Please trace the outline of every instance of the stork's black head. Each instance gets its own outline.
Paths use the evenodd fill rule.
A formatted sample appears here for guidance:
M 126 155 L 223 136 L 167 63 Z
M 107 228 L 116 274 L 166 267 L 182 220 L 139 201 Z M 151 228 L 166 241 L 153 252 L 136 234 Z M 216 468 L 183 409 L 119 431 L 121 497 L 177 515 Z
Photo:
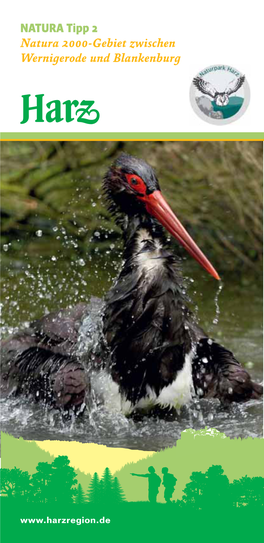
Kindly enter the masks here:
M 118 216 L 121 214 L 125 214 L 129 216 L 140 215 L 150 215 L 160 222 L 206 270 L 217 279 L 220 279 L 216 271 L 189 235 L 175 215 L 161 193 L 159 183 L 153 169 L 144 160 L 125 154 L 121 154 L 114 164 L 110 167 L 104 179 L 103 187 L 109 203 L 109 207 L 110 211 Z
M 158 180 L 152 167 L 143 160 L 126 154 L 121 154 L 113 165 L 109 169 L 104 179 L 103 187 L 108 199 L 110 211 L 114 213 L 124 213 L 130 215 L 134 215 L 137 213 L 143 214 L 145 211 L 145 206 L 143 201 L 144 197 L 149 195 L 156 191 L 160 191 Z

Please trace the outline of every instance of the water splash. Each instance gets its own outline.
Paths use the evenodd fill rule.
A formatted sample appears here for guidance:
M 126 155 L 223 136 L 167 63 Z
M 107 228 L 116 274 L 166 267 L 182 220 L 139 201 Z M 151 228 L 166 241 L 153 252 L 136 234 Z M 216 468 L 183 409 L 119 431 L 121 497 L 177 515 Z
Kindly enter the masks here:
M 167 446 L 173 446 L 183 430 L 189 427 L 200 430 L 204 425 L 213 426 L 231 437 L 262 437 L 262 401 L 254 401 L 241 405 L 232 405 L 224 411 L 217 400 L 204 400 L 199 397 L 194 405 L 183 409 L 175 421 L 150 418 L 139 420 L 128 419 L 121 413 L 117 411 L 113 413 L 104 406 L 93 401 L 90 409 L 86 410 L 79 419 L 73 415 L 71 420 L 66 421 L 62 414 L 40 403 L 33 404 L 31 399 L 22 400 L 21 398 L 7 398 L 0 402 L 2 429 L 8 433 L 18 437 L 22 435 L 26 439 L 47 439 L 101 443 L 109 446 L 151 450 L 159 450 Z M 35 257 L 25 256 L 18 268 L 10 264 L 5 272 L 3 290 L 5 297 L 3 308 L 3 331 L 6 336 L 18 330 L 18 324 L 23 327 L 29 325 L 29 320 L 60 307 L 66 307 L 82 301 L 91 300 L 87 318 L 83 322 L 80 330 L 78 355 L 83 356 L 88 352 L 96 353 L 100 337 L 100 330 L 95 325 L 101 320 L 94 318 L 97 313 L 96 303 L 90 298 L 93 293 L 101 297 L 112 282 L 120 266 L 121 256 L 115 252 L 115 260 L 106 252 L 96 257 L 81 250 L 80 241 L 70 234 L 65 235 L 65 229 L 59 224 L 53 228 L 56 233 L 61 234 L 63 251 L 53 246 L 48 256 L 35 263 Z M 254 325 L 245 336 L 244 321 L 238 322 L 233 336 L 230 331 L 231 297 L 233 301 L 237 298 L 226 284 L 221 308 L 222 328 L 226 343 L 236 351 L 242 340 L 245 357 L 254 361 L 260 357 L 261 342 L 259 329 Z M 224 286 L 220 283 L 216 294 L 210 290 L 201 296 L 205 306 L 204 310 L 215 310 L 215 317 L 212 326 L 218 323 L 220 314 L 219 297 Z M 245 298 L 239 305 L 241 315 L 245 314 L 244 309 L 251 298 Z M 255 298 L 254 308 L 259 307 L 259 299 Z M 49 259 L 52 255 L 56 256 L 56 262 Z M 213 298 L 215 306 L 211 306 Z M 262 377 L 255 373 L 256 378 Z
M 215 307 L 215 316 L 212 322 L 212 325 L 215 326 L 218 324 L 219 320 L 220 313 L 219 298 L 220 295 L 222 290 L 223 290 L 223 286 L 224 286 L 222 282 L 220 282 L 214 299 Z

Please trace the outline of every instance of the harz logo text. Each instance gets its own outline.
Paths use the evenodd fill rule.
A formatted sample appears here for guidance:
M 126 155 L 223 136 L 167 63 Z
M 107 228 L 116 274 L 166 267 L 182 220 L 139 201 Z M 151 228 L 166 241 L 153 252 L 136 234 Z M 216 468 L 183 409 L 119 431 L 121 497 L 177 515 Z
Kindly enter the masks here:
M 39 94 L 35 95 L 36 100 L 33 105 L 30 101 L 31 94 L 26 94 L 22 95 L 23 103 L 23 119 L 20 124 L 24 124 L 28 122 L 30 113 L 35 113 L 35 122 L 49 122 L 47 123 L 56 122 L 60 122 L 64 120 L 67 122 L 71 122 L 74 120 L 87 124 L 93 124 L 97 123 L 100 117 L 99 111 L 96 109 L 91 109 L 95 102 L 91 100 L 82 100 L 79 104 L 79 100 L 66 100 L 62 104 L 60 100 L 54 100 L 47 103 L 46 104 L 47 111 L 44 118 L 43 110 L 44 110 L 43 100 L 44 94 Z

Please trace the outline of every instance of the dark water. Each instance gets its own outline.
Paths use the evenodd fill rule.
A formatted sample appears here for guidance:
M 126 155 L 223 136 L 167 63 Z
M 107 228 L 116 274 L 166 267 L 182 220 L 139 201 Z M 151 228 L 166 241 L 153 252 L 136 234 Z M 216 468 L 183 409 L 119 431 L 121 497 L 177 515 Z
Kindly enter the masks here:
M 242 405 L 233 404 L 227 409 L 223 409 L 217 400 L 197 401 L 180 413 L 175 420 L 165 420 L 146 418 L 139 421 L 128 419 L 119 413 L 110 413 L 104 408 L 94 408 L 90 413 L 86 412 L 81 418 L 64 422 L 60 414 L 42 405 L 33 404 L 30 400 L 16 398 L 1 401 L 1 429 L 10 434 L 28 439 L 41 440 L 50 439 L 98 443 L 116 447 L 125 447 L 133 449 L 155 450 L 174 445 L 183 430 L 191 427 L 199 429 L 205 426 L 213 427 L 231 437 L 262 437 L 262 401 L 251 401 Z M 102 256 L 98 254 L 86 258 L 75 251 L 53 255 L 51 246 L 50 253 L 37 260 L 33 257 L 23 257 L 19 260 L 9 257 L 8 250 L 4 255 L 1 283 L 2 295 L 2 332 L 5 337 L 14 330 L 52 310 L 72 305 L 80 301 L 88 300 L 91 294 L 102 297 L 111 284 L 120 264 L 120 257 L 112 255 L 109 251 Z M 195 266 L 190 269 L 188 259 L 183 269 L 193 278 L 188 283 L 193 302 L 192 306 L 202 326 L 224 345 L 232 350 L 240 361 L 245 364 L 256 381 L 262 381 L 262 295 L 261 288 L 254 279 L 244 278 L 244 286 L 241 286 L 241 277 L 238 285 L 234 278 L 225 277 L 221 293 L 218 283 Z

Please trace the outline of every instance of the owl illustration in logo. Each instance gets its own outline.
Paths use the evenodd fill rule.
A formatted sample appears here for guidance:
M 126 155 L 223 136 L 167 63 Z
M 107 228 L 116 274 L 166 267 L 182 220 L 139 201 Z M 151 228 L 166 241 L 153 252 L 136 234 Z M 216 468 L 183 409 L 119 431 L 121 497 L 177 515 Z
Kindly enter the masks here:
M 237 91 L 243 84 L 245 80 L 245 76 L 243 75 L 231 81 L 223 92 L 218 92 L 212 84 L 206 81 L 202 77 L 197 77 L 193 79 L 193 83 L 197 89 L 203 93 L 213 97 L 217 106 L 224 106 L 228 105 L 229 101 L 229 96 Z

